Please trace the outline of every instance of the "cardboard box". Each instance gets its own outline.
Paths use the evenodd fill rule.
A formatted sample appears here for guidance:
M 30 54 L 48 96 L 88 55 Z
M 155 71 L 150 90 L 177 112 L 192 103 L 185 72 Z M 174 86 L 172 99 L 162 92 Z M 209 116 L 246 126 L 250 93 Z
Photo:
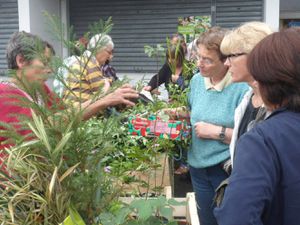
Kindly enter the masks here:
M 181 140 L 188 137 L 190 135 L 191 129 L 190 124 L 185 120 L 171 120 L 165 121 L 158 117 L 159 116 L 152 115 L 147 118 L 143 118 L 138 115 L 129 118 L 129 133 L 132 135 L 142 136 L 149 137 L 157 137 L 166 139 Z

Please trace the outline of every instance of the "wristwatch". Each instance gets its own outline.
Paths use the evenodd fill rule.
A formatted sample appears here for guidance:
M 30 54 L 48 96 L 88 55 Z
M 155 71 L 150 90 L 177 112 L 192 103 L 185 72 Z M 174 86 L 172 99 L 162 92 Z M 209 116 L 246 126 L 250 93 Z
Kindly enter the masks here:
M 225 135 L 226 127 L 222 126 L 221 132 L 219 134 L 219 140 L 222 142 L 226 141 L 225 140 Z

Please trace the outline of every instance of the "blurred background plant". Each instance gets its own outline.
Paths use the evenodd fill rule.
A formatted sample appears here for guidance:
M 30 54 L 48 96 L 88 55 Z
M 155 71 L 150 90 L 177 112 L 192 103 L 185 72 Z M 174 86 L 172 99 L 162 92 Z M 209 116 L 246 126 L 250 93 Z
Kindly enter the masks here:
M 162 44 L 157 44 L 155 48 L 155 46 L 145 45 L 144 47 L 144 51 L 147 56 L 151 58 L 155 58 L 156 60 L 157 69 L 158 69 L 159 63 L 164 61 L 165 57 L 165 49 Z

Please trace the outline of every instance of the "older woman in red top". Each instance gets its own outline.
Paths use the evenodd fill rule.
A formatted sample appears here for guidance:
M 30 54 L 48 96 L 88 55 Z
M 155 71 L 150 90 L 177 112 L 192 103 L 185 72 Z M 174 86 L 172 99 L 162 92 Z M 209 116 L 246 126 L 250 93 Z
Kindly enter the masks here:
M 0 82 L 0 121 L 2 124 L 0 128 L 2 131 L 0 135 L 0 163 L 3 156 L 2 149 L 14 144 L 14 140 L 3 134 L 7 130 L 7 126 L 11 126 L 20 134 L 25 137 L 31 132 L 23 126 L 20 120 L 20 116 L 31 117 L 33 109 L 31 109 L 28 101 L 33 102 L 42 107 L 47 107 L 54 110 L 60 110 L 63 106 L 62 101 L 49 89 L 45 83 L 51 72 L 51 70 L 48 64 L 54 51 L 51 45 L 38 37 L 29 33 L 23 32 L 16 32 L 11 38 L 7 47 L 7 55 L 8 67 L 14 76 L 9 82 Z M 138 98 L 138 94 L 128 85 L 124 85 L 113 92 L 96 101 L 89 100 L 81 104 L 82 114 L 82 119 L 87 119 L 97 114 L 102 110 L 108 107 L 122 104 L 131 106 L 135 104 L 130 99 Z M 29 92 L 33 90 L 37 90 L 36 95 Z

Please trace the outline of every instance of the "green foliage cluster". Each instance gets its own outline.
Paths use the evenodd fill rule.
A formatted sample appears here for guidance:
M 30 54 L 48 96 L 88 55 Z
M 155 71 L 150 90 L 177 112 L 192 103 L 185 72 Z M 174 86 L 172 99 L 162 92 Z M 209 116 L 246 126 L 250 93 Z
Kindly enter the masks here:
M 78 212 L 86 224 L 154 224 L 174 224 L 174 222 L 165 223 L 163 218 L 170 218 L 172 205 L 177 204 L 160 196 L 155 200 L 147 200 L 134 201 L 130 206 L 125 206 L 117 200 L 122 193 L 124 184 L 138 182 L 146 188 L 148 183 L 137 180 L 131 173 L 135 171 L 150 171 L 161 166 L 157 162 L 157 156 L 162 152 L 166 152 L 171 155 L 175 144 L 172 140 L 128 136 L 127 121 L 129 115 L 142 114 L 146 115 L 159 112 L 170 105 L 156 99 L 155 103 L 146 105 L 140 102 L 134 107 L 130 109 L 118 109 L 122 112 L 108 116 L 104 114 L 86 121 L 82 121 L 82 110 L 70 105 L 66 106 L 61 102 L 55 102 L 50 110 L 39 104 L 37 99 L 47 103 L 48 96 L 38 87 L 28 85 L 26 81 L 20 80 L 21 88 L 29 94 L 33 101 L 26 98 L 20 99 L 20 105 L 30 108 L 34 111 L 32 118 L 21 118 L 24 128 L 31 131 L 25 138 L 17 133 L 15 129 L 7 124 L 0 124 L 7 130 L 2 130 L 0 135 L 9 137 L 15 144 L 12 148 L 4 150 L 7 157 L 4 161 L 7 167 L 6 171 L 0 170 L 0 220 L 2 224 L 27 225 L 45 224 L 44 225 L 60 224 L 70 215 Z M 101 20 L 91 26 L 90 34 L 110 32 L 112 26 L 111 19 L 105 22 Z M 74 45 L 74 41 L 65 41 L 61 33 L 65 28 L 59 27 L 55 31 L 57 38 L 70 48 Z M 57 58 L 48 63 L 55 68 L 59 68 L 63 63 Z M 178 97 L 170 104 L 175 107 L 176 105 L 183 104 L 185 100 Z M 50 16 L 50 23 L 57 25 L 57 21 Z M 132 217 L 131 212 L 137 213 L 138 217 Z M 148 192 L 153 191 L 148 186 Z
M 181 205 L 183 204 L 173 199 L 166 199 L 166 197 L 160 196 L 159 197 L 150 199 L 136 199 L 132 201 L 130 205 L 127 205 L 118 210 L 114 212 L 110 212 L 104 213 L 100 215 L 101 223 L 104 225 L 159 225 L 164 224 L 171 225 L 175 225 L 178 223 L 173 220 L 172 213 L 172 207 Z M 128 220 L 128 216 L 135 219 Z
M 105 155 L 116 150 L 113 145 L 114 139 L 111 134 L 119 127 L 118 122 L 115 118 L 111 118 L 94 121 L 93 126 L 89 126 L 90 123 L 85 123 L 80 120 L 80 115 L 74 114 L 68 111 L 60 112 L 49 117 L 47 113 L 35 110 L 37 114 L 33 114 L 33 121 L 28 120 L 24 121 L 32 132 L 32 140 L 24 142 L 23 137 L 16 134 L 14 136 L 19 143 L 10 149 L 6 149 L 6 153 L 8 157 L 6 161 L 8 173 L 1 171 L 0 177 L 1 181 L 2 189 L 0 196 L 0 220 L 6 224 L 58 224 L 64 220 L 68 214 L 68 209 L 72 204 L 88 224 L 93 224 L 94 218 L 107 208 L 114 196 L 118 196 L 118 190 L 112 188 L 113 178 L 103 171 Z M 28 106 L 33 106 L 34 102 L 30 102 Z M 58 121 L 62 122 L 62 126 L 58 126 Z

